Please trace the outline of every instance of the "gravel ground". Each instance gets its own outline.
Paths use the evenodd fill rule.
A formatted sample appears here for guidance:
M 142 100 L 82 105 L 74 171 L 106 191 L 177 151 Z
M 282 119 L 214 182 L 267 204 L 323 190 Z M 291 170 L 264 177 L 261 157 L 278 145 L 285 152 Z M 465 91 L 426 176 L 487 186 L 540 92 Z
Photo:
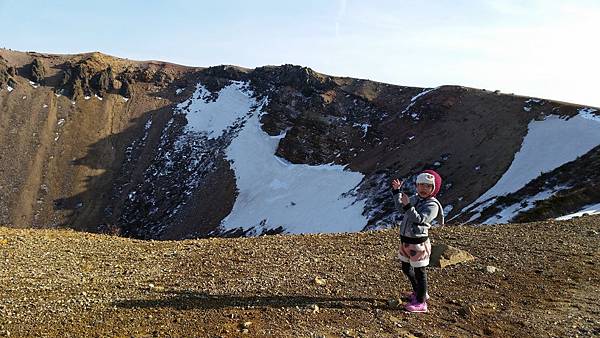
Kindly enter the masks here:
M 409 314 L 402 311 L 400 295 L 410 289 L 395 257 L 398 244 L 397 230 L 390 230 L 348 234 L 287 236 L 281 235 L 252 238 L 173 241 L 144 241 L 64 230 L 29 230 L 0 227 L 0 336 L 23 337 L 31 336 L 68 337 L 122 336 L 143 337 L 263 337 L 439 337 L 462 336 L 583 337 L 600 336 L 600 216 L 589 216 L 570 221 L 471 227 L 447 226 L 432 230 L 433 243 L 445 243 L 467 251 L 477 257 L 474 261 L 443 268 L 429 268 L 430 312 L 426 314 Z

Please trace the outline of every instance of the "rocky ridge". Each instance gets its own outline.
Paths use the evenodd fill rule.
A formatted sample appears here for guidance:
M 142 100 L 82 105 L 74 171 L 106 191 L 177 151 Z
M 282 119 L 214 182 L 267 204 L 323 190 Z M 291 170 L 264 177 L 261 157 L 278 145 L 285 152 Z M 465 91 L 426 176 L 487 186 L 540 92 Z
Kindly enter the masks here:
M 290 65 L 261 67 L 253 69 L 230 66 L 195 68 L 154 61 L 133 61 L 97 53 L 70 55 L 51 55 L 0 50 L 0 157 L 12 159 L 0 165 L 0 222 L 16 226 L 52 227 L 63 226 L 94 232 L 116 232 L 137 238 L 176 239 L 212 236 L 239 236 L 257 232 L 247 226 L 227 232 L 220 228 L 221 221 L 230 213 L 238 193 L 235 174 L 223 151 L 243 124 L 232 126 L 220 139 L 210 140 L 205 137 L 187 138 L 186 146 L 175 148 L 188 122 L 178 105 L 190 99 L 199 83 L 210 92 L 206 100 L 218 100 L 218 92 L 235 81 L 247 83 L 257 102 L 265 100 L 260 119 L 262 130 L 271 136 L 281 136 L 274 155 L 293 164 L 337 164 L 364 175 L 363 182 L 347 194 L 365 203 L 366 230 L 387 227 L 395 221 L 388 185 L 392 177 L 410 178 L 422 169 L 437 169 L 446 180 L 439 196 L 450 217 L 454 216 L 494 185 L 510 165 L 527 132 L 528 122 L 554 115 L 567 119 L 588 108 L 572 104 L 457 86 L 443 86 L 429 89 L 398 86 L 364 80 L 327 76 L 305 67 Z M 588 163 L 595 167 L 595 153 L 591 153 L 544 176 L 550 182 Z M 584 198 L 562 203 L 561 212 L 569 213 L 598 200 L 595 194 L 584 193 Z M 536 205 L 517 219 L 524 221 L 552 215 Z M 177 183 L 188 180 L 190 171 L 198 178 L 193 192 Z M 273 225 L 265 233 L 286 232 L 284 228 Z M 489 215 L 503 206 L 499 203 L 483 213 Z M 542 185 L 532 183 L 529 194 L 534 194 Z M 159 179 L 152 176 L 154 172 L 169 172 Z M 590 187 L 597 184 L 596 176 L 590 175 Z M 175 161 L 166 160 L 172 154 Z

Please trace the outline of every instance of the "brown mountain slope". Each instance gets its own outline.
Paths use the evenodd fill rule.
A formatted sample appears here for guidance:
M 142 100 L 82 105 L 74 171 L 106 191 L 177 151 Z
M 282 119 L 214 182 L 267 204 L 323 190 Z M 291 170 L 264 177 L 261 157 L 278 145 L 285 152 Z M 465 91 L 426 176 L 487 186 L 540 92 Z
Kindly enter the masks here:
M 59 230 L 29 230 L 0 227 L 0 335 L 67 337 L 71 336 L 200 337 L 274 336 L 283 337 L 403 337 L 496 336 L 555 337 L 598 336 L 600 332 L 600 217 L 591 216 L 570 221 L 499 225 L 495 227 L 444 227 L 433 230 L 433 243 L 446 243 L 468 251 L 477 257 L 474 261 L 441 269 L 429 267 L 430 309 L 428 314 L 408 314 L 388 302 L 410 288 L 394 258 L 398 243 L 397 232 L 393 230 L 333 235 L 274 236 L 234 239 L 212 239 L 154 242 Z M 323 285 L 315 284 L 315 277 L 325 279 Z M 497 268 L 496 272 L 487 272 L 488 266 Z M 248 333 L 242 334 L 245 322 Z
M 290 65 L 260 67 L 252 70 L 231 66 L 195 68 L 154 61 L 133 61 L 95 53 L 72 55 L 51 55 L 0 50 L 0 223 L 18 227 L 45 227 L 64 226 L 95 232 L 114 225 L 125 236 L 149 239 L 177 239 L 224 235 L 244 235 L 248 229 L 238 229 L 228 234 L 219 230 L 220 221 L 230 213 L 237 195 L 236 176 L 224 154 L 234 131 L 214 142 L 198 139 L 177 150 L 174 144 L 188 120 L 173 109 L 192 95 L 199 81 L 216 96 L 219 90 L 234 80 L 248 82 L 257 97 L 270 99 L 261 120 L 263 130 L 270 135 L 286 135 L 279 142 L 275 155 L 297 164 L 339 164 L 366 175 L 356 192 L 357 198 L 365 200 L 366 229 L 389 226 L 393 209 L 388 189 L 390 178 L 407 178 L 423 169 L 436 168 L 446 180 L 439 196 L 441 203 L 452 208 L 450 215 L 468 205 L 495 184 L 509 166 L 520 146 L 530 121 L 551 114 L 573 117 L 582 106 L 457 86 L 443 86 L 430 90 L 320 74 L 308 68 Z M 181 183 L 193 174 L 197 185 L 186 191 Z M 273 232 L 286 231 L 272 227 Z
M 0 93 L 0 133 L 2 161 L 0 165 L 1 180 L 0 189 L 2 196 L 0 219 L 3 223 L 18 226 L 54 226 L 67 223 L 75 228 L 94 231 L 106 205 L 106 196 L 113 184 L 115 174 L 123 161 L 125 148 L 137 138 L 148 116 L 168 114 L 169 109 L 165 109 L 173 100 L 174 95 L 160 92 L 163 87 L 176 86 L 186 81 L 186 72 L 190 72 L 192 68 L 154 62 L 136 62 L 112 57 L 97 53 L 74 55 L 48 55 L 1 50 L 0 56 L 19 72 L 12 78 L 14 89 L 9 92 L 4 88 Z M 142 78 L 147 75 L 150 79 L 132 82 L 129 88 L 131 97 L 125 97 L 117 93 L 102 93 L 101 87 L 90 84 L 95 75 L 109 68 L 113 69 L 115 73 L 133 69 Z M 27 66 L 35 59 L 41 59 L 47 70 L 44 85 L 29 83 Z M 179 79 L 161 82 L 153 77 L 157 74 L 165 74 Z M 96 225 L 91 229 L 83 225 L 89 222 Z M 68 76 L 78 70 L 81 74 Z M 101 98 L 94 94 L 104 94 Z

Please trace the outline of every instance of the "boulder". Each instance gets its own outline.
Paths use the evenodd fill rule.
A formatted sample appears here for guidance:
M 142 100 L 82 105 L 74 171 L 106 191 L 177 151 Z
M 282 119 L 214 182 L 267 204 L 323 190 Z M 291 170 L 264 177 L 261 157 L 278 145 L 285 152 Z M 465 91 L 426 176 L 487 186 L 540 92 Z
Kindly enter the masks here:
M 432 246 L 432 251 L 430 257 L 430 262 L 429 266 L 445 268 L 447 266 L 469 261 L 476 259 L 474 256 L 467 252 L 445 244 L 437 244 Z
M 9 68 L 7 64 L 5 63 L 3 59 L 0 59 L 0 87 L 1 87 L 7 84 L 11 76 L 9 72 Z
M 121 85 L 119 91 L 120 95 L 121 95 L 124 97 L 131 98 L 133 94 L 133 88 L 132 83 L 126 80 L 125 81 L 121 81 Z
M 7 84 L 10 77 L 6 69 L 0 69 L 0 87 L 2 87 Z
M 33 82 L 42 84 L 44 83 L 44 79 L 46 75 L 46 68 L 43 63 L 39 58 L 35 58 L 30 66 L 31 71 L 30 78 Z
M 91 82 L 91 88 L 97 91 L 103 96 L 107 93 L 112 90 L 112 82 L 114 78 L 113 72 L 110 66 L 108 68 L 101 71 L 97 73 L 92 77 Z

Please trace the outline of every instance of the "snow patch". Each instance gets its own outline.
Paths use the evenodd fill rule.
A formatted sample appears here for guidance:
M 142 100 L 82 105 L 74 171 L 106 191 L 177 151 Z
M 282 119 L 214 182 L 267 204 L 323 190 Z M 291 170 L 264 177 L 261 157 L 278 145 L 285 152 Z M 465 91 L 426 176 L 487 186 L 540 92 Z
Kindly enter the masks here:
M 280 140 L 271 137 L 261 129 L 258 114 L 255 114 L 246 121 L 245 126 L 227 150 L 227 158 L 233 162 L 239 193 L 231 213 L 223 220 L 222 225 L 227 229 L 267 225 L 271 227 L 282 226 L 287 232 L 294 233 L 343 232 L 361 231 L 368 221 L 362 214 L 364 207 L 364 201 L 356 201 L 350 193 L 359 185 L 363 178 L 362 174 L 348 171 L 344 171 L 344 167 L 339 165 L 321 165 L 313 166 L 292 164 L 274 155 Z
M 353 127 L 358 127 L 362 128 L 363 132 L 363 138 L 366 137 L 368 130 L 369 127 L 371 127 L 371 125 L 367 123 L 359 124 L 361 123 L 355 123 L 354 122 Z
M 418 98 L 427 94 L 430 92 L 431 92 L 438 88 L 437 87 L 435 88 L 425 89 L 420 93 L 412 98 L 411 97 L 411 102 L 413 102 L 417 100 Z
M 238 194 L 230 214 L 222 220 L 221 227 L 225 230 L 241 228 L 247 229 L 254 228 L 253 233 L 258 234 L 263 230 L 280 227 L 290 233 L 311 233 L 357 231 L 362 230 L 368 221 L 362 214 L 364 209 L 364 201 L 356 199 L 356 189 L 363 178 L 362 174 L 345 170 L 342 165 L 296 165 L 274 155 L 278 145 L 284 135 L 270 136 L 262 130 L 259 119 L 267 100 L 257 102 L 248 88 L 248 84 L 237 81 L 223 88 L 216 96 L 199 83 L 192 97 L 177 106 L 178 111 L 185 113 L 188 123 L 185 128 L 186 134 L 198 133 L 212 139 L 222 137 L 225 130 L 238 128 L 237 135 L 226 149 L 226 157 L 230 162 L 235 174 Z
M 532 209 L 537 201 L 545 200 L 553 196 L 558 192 L 569 188 L 569 186 L 558 186 L 553 189 L 549 190 L 542 191 L 535 195 L 524 200 L 506 207 L 500 212 L 481 223 L 484 224 L 495 224 L 508 223 L 515 217 L 519 214 L 528 210 Z
M 597 109 L 587 107 L 585 108 L 580 108 L 578 112 L 580 116 L 586 119 L 591 120 L 596 122 L 600 122 L 600 115 L 592 114 L 595 112 L 597 112 Z
M 524 102 L 528 104 L 535 103 L 541 103 L 542 101 L 541 99 L 531 98 L 527 100 Z
M 233 82 L 233 84 L 222 89 L 219 93 L 219 98 L 215 101 L 209 101 L 212 94 L 203 85 L 198 84 L 194 93 L 191 98 L 177 105 L 177 109 L 183 111 L 187 111 L 186 118 L 188 122 L 185 130 L 193 132 L 205 132 L 209 138 L 215 139 L 220 137 L 225 129 L 234 124 L 235 121 L 245 116 L 249 113 L 250 108 L 255 102 L 249 99 L 248 94 L 243 92 L 244 86 L 244 82 Z M 221 100 L 221 95 L 225 98 Z
M 402 115 L 403 115 L 409 111 L 413 106 L 416 102 L 417 99 L 439 88 L 437 86 L 436 88 L 424 89 L 422 92 L 411 98 L 411 103 L 399 114 Z M 416 113 L 414 113 L 411 115 L 413 118 L 417 118 Z
M 544 172 L 549 172 L 566 163 L 572 161 L 588 152 L 600 143 L 600 120 L 594 120 L 592 124 L 585 114 L 579 114 L 569 119 L 565 119 L 552 115 L 541 121 L 533 121 L 529 123 L 528 132 L 524 139 L 520 150 L 516 153 L 513 161 L 509 168 L 495 185 L 470 205 L 473 205 L 497 196 L 505 195 L 516 191 Z
M 600 202 L 599 204 L 589 205 L 583 208 L 579 211 L 575 213 L 566 215 L 557 218 L 555 219 L 561 221 L 564 220 L 569 220 L 576 217 L 580 217 L 586 215 L 593 215 L 600 214 Z
M 150 130 L 150 128 L 152 124 L 152 119 L 149 119 L 146 123 L 144 129 L 146 132 L 149 128 Z

